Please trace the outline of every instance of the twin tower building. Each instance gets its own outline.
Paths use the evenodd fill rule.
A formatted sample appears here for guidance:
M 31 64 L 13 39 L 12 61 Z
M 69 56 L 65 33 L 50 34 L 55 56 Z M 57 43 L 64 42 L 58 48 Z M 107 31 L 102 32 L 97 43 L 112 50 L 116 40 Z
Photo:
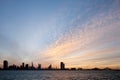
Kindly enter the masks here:
M 3 69 L 6 70 L 10 70 L 11 68 L 8 64 L 8 62 L 9 61 L 5 60 L 3 62 Z M 41 69 L 42 71 L 41 64 L 38 64 L 38 68 L 33 68 L 33 62 L 31 67 L 27 66 L 29 65 L 27 63 L 26 66 L 24 69 L 26 70 L 27 69 L 31 70 L 32 69 Z M 60 70 L 65 70 L 65 64 L 62 62 L 60 62 Z M 22 70 L 23 68 L 24 67 L 19 66 L 21 67 L 19 67 L 15 65 L 14 64 L 12 69 Z M 50 67 L 46 68 L 47 70 L 52 69 L 52 68 L 53 67 L 49 68 Z M 22 63 L 22 65 L 23 65 L 23 64 Z

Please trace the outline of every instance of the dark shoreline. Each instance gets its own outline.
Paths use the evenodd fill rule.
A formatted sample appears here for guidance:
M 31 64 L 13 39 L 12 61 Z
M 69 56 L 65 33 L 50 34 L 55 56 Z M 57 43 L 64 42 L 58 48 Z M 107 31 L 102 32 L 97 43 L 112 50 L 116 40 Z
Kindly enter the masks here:
M 110 70 L 94 70 L 90 69 L 78 70 L 50 70 L 44 69 L 46 70 L 0 70 L 1 71 L 120 71 L 120 70 L 112 70 L 114 69 Z

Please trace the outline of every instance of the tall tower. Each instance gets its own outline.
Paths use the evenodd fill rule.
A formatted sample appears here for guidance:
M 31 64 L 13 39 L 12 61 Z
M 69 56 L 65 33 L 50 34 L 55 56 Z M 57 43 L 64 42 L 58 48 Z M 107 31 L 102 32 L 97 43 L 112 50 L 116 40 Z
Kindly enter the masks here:
M 8 62 L 9 61 L 5 60 L 3 62 L 3 69 L 6 69 L 4 70 L 8 69 Z
M 31 69 L 34 69 L 34 66 L 32 61 L 31 65 Z
M 60 62 L 60 68 L 61 70 L 65 70 L 65 64 L 62 62 Z
M 33 61 L 31 64 L 32 66 L 31 65 L 32 69 L 34 66 L 33 65 Z
M 21 69 L 25 69 L 25 66 L 24 61 L 21 66 Z
M 22 68 L 26 67 L 24 65 L 24 61 L 22 64 Z

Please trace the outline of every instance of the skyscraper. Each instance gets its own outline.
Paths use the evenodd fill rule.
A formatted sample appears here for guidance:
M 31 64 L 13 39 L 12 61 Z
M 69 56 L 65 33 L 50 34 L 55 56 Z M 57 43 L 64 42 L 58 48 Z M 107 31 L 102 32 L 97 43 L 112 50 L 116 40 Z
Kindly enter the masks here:
M 32 61 L 31 65 L 32 69 L 34 67 L 33 63 Z
M 52 65 L 50 64 L 48 67 L 49 71 L 50 70 L 52 69 Z
M 24 68 L 24 61 L 22 64 L 22 68 Z
M 31 69 L 35 69 L 32 61 L 31 65 Z
M 8 62 L 9 61 L 5 60 L 3 62 L 3 69 L 6 69 L 4 70 L 8 69 Z
M 65 69 L 65 65 L 62 61 L 60 64 L 60 69 L 63 70 Z
M 21 66 L 21 69 L 25 69 L 25 66 L 24 61 Z
M 27 64 L 26 63 L 25 69 L 28 70 L 29 69 L 29 65 Z
M 40 71 L 41 67 L 41 64 L 38 64 L 38 68 Z

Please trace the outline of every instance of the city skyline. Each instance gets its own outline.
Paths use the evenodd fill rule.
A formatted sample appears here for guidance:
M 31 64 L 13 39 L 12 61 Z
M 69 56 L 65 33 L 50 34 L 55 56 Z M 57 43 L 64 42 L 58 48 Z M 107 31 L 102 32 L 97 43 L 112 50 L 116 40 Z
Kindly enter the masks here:
M 31 64 L 31 62 L 34 62 L 34 66 L 38 66 L 38 63 L 42 64 L 43 67 L 48 67 L 48 63 L 49 64 L 53 64 L 52 65 L 52 67 L 59 67 L 59 62 L 65 62 L 66 66 L 66 68 L 76 67 L 77 68 L 81 67 L 84 68 L 92 68 L 96 67 L 103 68 L 107 67 L 115 69 L 120 69 L 120 0 L 0 0 L 0 67 L 2 67 L 3 61 L 4 60 L 8 60 L 10 65 L 14 64 L 19 65 L 23 62 L 28 63 L 26 64 Z M 50 69 L 51 67 L 51 66 L 49 66 Z
M 65 63 L 64 62 L 60 62 L 59 67 L 53 67 L 51 63 L 48 67 L 42 67 L 42 64 L 38 64 L 38 65 L 39 66 L 35 67 L 32 61 L 31 64 L 31 65 L 24 62 L 23 61 L 21 65 L 17 65 L 15 64 L 9 65 L 9 62 L 6 60 L 3 61 L 3 62 L 3 66 L 4 67 L 0 68 L 0 70 L 118 70 L 119 72 L 120 69 L 112 69 L 108 67 L 102 68 L 95 67 L 93 68 L 85 68 L 87 69 L 83 68 L 79 67 L 79 68 L 74 67 L 68 68 L 65 67 Z
M 48 67 L 42 67 L 42 64 L 39 64 L 39 62 L 37 67 L 35 66 L 34 65 L 32 61 L 31 64 L 31 65 L 24 62 L 23 61 L 21 65 L 12 64 L 11 66 L 7 60 L 4 60 L 3 63 L 3 67 L 1 68 L 0 66 L 0 69 L 5 70 L 64 70 L 68 68 L 65 68 L 65 64 L 62 62 L 60 62 L 60 66 L 58 67 L 53 67 L 51 63 Z

